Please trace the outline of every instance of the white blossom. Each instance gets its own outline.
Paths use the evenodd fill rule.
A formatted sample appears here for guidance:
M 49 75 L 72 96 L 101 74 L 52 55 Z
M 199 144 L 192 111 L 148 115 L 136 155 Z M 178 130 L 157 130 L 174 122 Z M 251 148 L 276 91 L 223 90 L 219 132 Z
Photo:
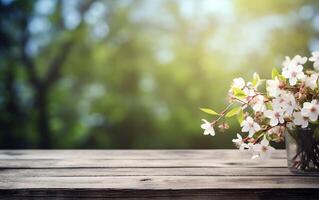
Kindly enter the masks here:
M 301 113 L 303 117 L 307 117 L 312 121 L 316 121 L 318 119 L 319 111 L 319 105 L 317 100 L 313 100 L 310 102 L 306 102 L 303 104 L 303 108 L 301 109 Z
M 297 105 L 295 97 L 293 94 L 287 92 L 282 95 L 285 99 L 285 103 L 283 107 L 283 111 L 284 110 L 286 115 L 292 115 L 293 111 L 297 108 Z
M 275 149 L 271 146 L 269 145 L 269 141 L 268 141 L 265 136 L 262 141 L 261 141 L 259 145 L 258 143 L 253 145 L 252 147 L 253 151 L 257 153 L 258 155 L 253 156 L 253 158 L 259 157 L 263 160 L 270 158 L 271 154 Z
M 237 138 L 233 139 L 232 142 L 236 144 L 235 145 L 240 149 L 238 150 L 242 150 L 240 151 L 244 150 L 245 148 L 249 148 L 249 145 L 244 142 L 240 134 L 237 133 Z
M 264 96 L 262 95 L 258 95 L 250 102 L 252 103 L 252 107 L 254 111 L 259 112 L 257 111 L 263 112 L 267 109 L 266 108 L 264 101 Z
M 304 80 L 305 84 L 305 86 L 311 88 L 313 90 L 318 87 L 317 86 L 318 75 L 316 72 L 315 74 L 311 74 L 311 76 L 305 76 L 303 80 Z
M 274 97 L 275 97 L 279 96 L 282 91 L 280 87 L 280 82 L 277 77 L 273 80 L 267 80 L 267 85 L 266 89 L 269 95 L 269 96 Z
M 243 122 L 240 123 L 242 133 L 248 133 L 248 136 L 243 138 L 238 132 L 237 137 L 231 140 L 241 151 L 247 149 L 253 153 L 253 158 L 267 159 L 275 149 L 268 143 L 271 141 L 277 142 L 282 140 L 284 135 L 289 133 L 290 130 L 294 130 L 299 127 L 304 128 L 308 127 L 311 123 L 319 121 L 319 96 L 316 94 L 319 89 L 319 51 L 315 51 L 309 59 L 313 64 L 314 70 L 307 69 L 304 73 L 304 65 L 309 58 L 297 55 L 292 58 L 286 57 L 283 63 L 282 73 L 280 76 L 277 71 L 273 70 L 272 76 L 275 76 L 273 80 L 266 80 L 266 91 L 259 91 L 257 87 L 263 79 L 260 79 L 259 74 L 254 74 L 252 82 L 246 82 L 242 77 L 234 78 L 229 93 L 229 105 L 219 114 L 214 111 L 202 109 L 206 113 L 214 115 L 214 121 L 212 122 L 202 119 L 201 127 L 204 135 L 215 135 L 214 125 L 219 121 L 237 114 L 238 120 Z M 240 103 L 240 106 L 228 111 L 228 110 L 234 103 Z M 229 126 L 224 122 L 218 128 L 224 129 Z
M 292 114 L 293 112 L 296 107 L 297 107 L 296 100 L 293 94 L 286 92 L 282 92 L 278 97 L 272 100 L 272 105 L 274 109 L 274 110 L 281 109 L 284 111 L 287 116 L 293 115 Z
M 238 78 L 233 79 L 233 82 L 232 87 L 235 88 L 243 89 L 245 86 L 245 82 L 243 78 L 240 77 Z
M 243 90 L 243 91 L 248 97 L 248 98 L 252 97 L 256 95 L 255 90 L 253 88 L 245 87 Z
M 261 128 L 259 124 L 254 121 L 252 117 L 250 117 L 250 116 L 246 118 L 241 124 L 242 128 L 242 132 L 249 132 L 249 137 L 252 137 L 254 133 L 258 132 Z
M 299 55 L 295 55 L 293 59 L 289 59 L 291 58 L 288 56 L 285 57 L 285 61 L 282 63 L 284 67 L 284 69 L 288 68 L 294 65 L 302 65 L 306 63 L 307 61 L 307 57 L 302 57 Z
M 291 86 L 292 86 L 296 85 L 297 81 L 304 78 L 303 66 L 302 65 L 291 63 L 293 64 L 288 65 L 288 67 L 284 68 L 282 72 L 282 74 L 285 78 L 289 79 L 289 82 Z
M 296 55 L 293 59 L 291 59 L 287 56 L 284 62 L 283 63 L 282 75 L 286 78 L 290 79 L 289 80 L 290 85 L 294 85 L 297 83 L 298 79 L 302 79 L 304 76 L 303 70 L 303 66 L 301 66 L 307 62 L 307 57 L 301 57 L 300 55 Z
M 309 61 L 315 62 L 313 64 L 314 69 L 318 71 L 319 71 L 319 51 L 314 51 L 316 52 L 312 52 L 312 57 L 309 58 Z
M 213 136 L 215 135 L 215 131 L 211 123 L 204 119 L 201 120 L 204 122 L 201 126 L 201 127 L 204 131 L 203 135 L 204 134 L 205 135 L 209 135 Z
M 303 128 L 309 127 L 308 126 L 308 119 L 307 117 L 303 117 L 301 113 L 302 112 L 294 112 L 293 115 L 293 119 L 294 117 L 293 122 L 294 124 L 302 127 Z
M 270 119 L 270 124 L 271 126 L 275 126 L 279 124 L 280 122 L 280 124 L 284 123 L 284 111 L 280 109 L 276 109 L 278 110 L 266 110 L 264 113 L 265 116 Z

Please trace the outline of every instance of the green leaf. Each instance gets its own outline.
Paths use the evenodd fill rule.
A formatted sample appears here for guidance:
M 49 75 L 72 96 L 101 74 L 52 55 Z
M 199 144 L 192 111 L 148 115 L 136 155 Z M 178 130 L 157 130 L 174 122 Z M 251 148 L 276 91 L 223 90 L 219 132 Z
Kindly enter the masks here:
M 286 78 L 284 76 L 280 75 L 278 76 L 279 80 L 284 81 L 286 81 Z
M 233 116 L 239 113 L 241 109 L 241 107 L 236 107 L 232 109 L 224 116 L 228 118 Z
M 260 76 L 256 73 L 254 73 L 253 78 L 253 79 L 252 83 L 254 87 L 258 86 L 260 82 Z
M 266 107 L 268 110 L 272 110 L 273 109 L 272 104 L 271 102 L 267 102 L 266 104 L 265 102 Z
M 244 120 L 244 113 L 242 109 L 237 113 L 237 119 L 240 125 Z
M 273 68 L 272 71 L 272 79 L 276 79 L 275 78 L 280 76 L 280 75 L 277 69 L 275 68 Z
M 243 98 L 247 97 L 246 93 L 242 90 L 238 88 L 233 88 L 233 92 L 235 97 L 239 98 Z
M 275 79 L 276 77 L 280 80 L 282 81 L 286 81 L 286 78 L 280 74 L 276 68 L 273 68 L 272 73 L 272 79 Z
M 211 109 L 207 108 L 200 108 L 200 110 L 208 114 L 213 115 L 220 115 L 220 114 Z

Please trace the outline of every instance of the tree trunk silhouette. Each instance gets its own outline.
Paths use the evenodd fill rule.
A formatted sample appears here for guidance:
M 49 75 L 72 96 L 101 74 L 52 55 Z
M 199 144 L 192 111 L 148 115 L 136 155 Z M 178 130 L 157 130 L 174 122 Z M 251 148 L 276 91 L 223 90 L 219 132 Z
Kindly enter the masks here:
M 14 148 L 18 148 L 13 144 L 16 144 L 15 140 L 16 130 L 15 122 L 12 120 L 17 120 L 19 112 L 18 106 L 16 100 L 16 94 L 14 90 L 14 66 L 8 66 L 5 72 L 6 73 L 6 77 L 4 82 L 6 94 L 5 109 L 5 113 L 7 113 L 7 115 L 3 125 L 5 131 L 7 131 L 7 132 L 4 136 L 4 144 L 3 148 L 9 149 Z M 6 134 L 9 133 L 11 134 Z
M 50 115 L 48 106 L 49 102 L 49 97 L 50 90 L 55 83 L 60 79 L 61 75 L 61 69 L 68 57 L 74 44 L 73 37 L 61 44 L 60 50 L 48 63 L 48 69 L 43 78 L 38 74 L 36 64 L 32 58 L 28 55 L 26 51 L 27 43 L 30 38 L 30 34 L 28 28 L 29 16 L 25 15 L 21 21 L 21 25 L 23 32 L 21 39 L 21 58 L 26 70 L 29 82 L 29 83 L 35 92 L 35 103 L 34 107 L 36 111 L 37 115 L 37 120 L 36 124 L 39 136 L 39 147 L 43 149 L 48 149 L 52 148 L 52 138 L 49 120 Z M 79 11 L 83 15 L 90 7 L 94 0 L 84 1 L 84 3 L 80 5 Z M 75 30 L 72 31 L 77 32 L 83 25 L 83 19 Z M 58 1 L 58 8 L 61 9 L 61 1 Z M 58 25 L 62 26 L 61 24 L 62 18 L 61 18 Z M 59 27 L 63 29 L 65 27 Z
M 39 133 L 39 147 L 42 149 L 48 149 L 52 148 L 51 137 L 49 122 L 49 118 L 48 101 L 48 93 L 45 86 L 42 85 L 38 88 L 36 98 L 36 103 L 35 107 L 38 112 L 37 119 L 37 126 Z

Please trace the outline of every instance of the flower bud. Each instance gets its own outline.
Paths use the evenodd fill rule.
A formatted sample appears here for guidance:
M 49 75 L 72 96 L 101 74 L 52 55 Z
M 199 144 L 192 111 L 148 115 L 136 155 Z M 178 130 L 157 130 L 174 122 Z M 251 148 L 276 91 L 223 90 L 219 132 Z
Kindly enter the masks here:
M 224 122 L 224 123 L 221 124 L 217 127 L 219 128 L 221 132 L 225 132 L 228 128 L 229 130 L 229 125 L 228 124 Z

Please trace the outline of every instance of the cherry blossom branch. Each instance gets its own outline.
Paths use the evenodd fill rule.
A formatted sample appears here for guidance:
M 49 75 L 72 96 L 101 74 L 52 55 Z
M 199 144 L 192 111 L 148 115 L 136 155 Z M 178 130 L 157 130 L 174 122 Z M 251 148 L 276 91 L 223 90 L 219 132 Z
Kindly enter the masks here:
M 234 103 L 230 104 L 229 104 L 220 114 L 218 118 L 211 123 L 212 125 L 216 124 L 219 120 L 223 118 L 228 110 Z
M 237 133 L 237 138 L 232 141 L 241 149 L 249 148 L 257 152 L 260 157 L 274 148 L 269 145 L 269 141 L 281 141 L 285 133 L 291 128 L 312 127 L 318 125 L 312 125 L 314 121 L 318 121 L 319 113 L 319 87 L 318 83 L 319 73 L 319 51 L 314 53 L 309 60 L 314 63 L 314 70 L 308 71 L 304 71 L 303 64 L 307 63 L 307 58 L 298 55 L 291 59 L 287 57 L 283 64 L 283 68 L 280 74 L 275 67 L 272 71 L 272 79 L 266 81 L 267 86 L 265 92 L 260 92 L 257 87 L 262 80 L 259 75 L 255 73 L 251 82 L 247 82 L 241 77 L 234 79 L 229 94 L 229 105 L 219 114 L 214 111 L 212 115 L 218 115 L 217 119 L 210 123 L 206 121 L 201 127 L 205 129 L 204 134 L 216 135 L 212 127 L 221 119 L 237 115 L 242 127 L 241 132 L 249 134 L 243 139 L 241 135 Z M 236 103 L 240 104 L 238 107 L 234 107 L 231 111 L 227 111 Z M 319 147 L 317 153 L 319 156 Z

